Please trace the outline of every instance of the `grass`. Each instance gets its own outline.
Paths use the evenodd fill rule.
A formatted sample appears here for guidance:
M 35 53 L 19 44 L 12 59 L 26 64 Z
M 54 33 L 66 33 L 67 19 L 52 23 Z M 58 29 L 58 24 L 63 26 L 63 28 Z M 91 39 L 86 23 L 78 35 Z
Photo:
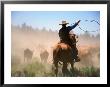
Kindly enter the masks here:
M 47 76 L 45 77 L 49 76 L 53 76 L 53 74 L 50 68 L 51 68 L 50 65 L 41 63 L 41 62 L 34 60 L 35 61 L 27 62 L 26 62 L 22 64 L 17 65 L 19 64 L 12 64 L 11 75 L 13 77 L 44 77 Z
M 80 70 L 80 76 L 95 77 L 99 77 L 100 75 L 100 69 L 98 68 L 91 67 L 87 67 Z
M 100 75 L 100 69 L 99 68 L 89 67 L 84 67 L 86 68 L 77 69 L 73 70 L 76 71 L 73 73 L 77 76 L 84 77 L 99 77 Z
M 53 71 L 51 70 L 51 66 L 50 66 L 47 64 L 43 64 L 37 61 L 29 63 L 27 63 L 22 65 L 21 63 L 21 65 L 13 66 L 12 65 L 12 69 L 11 76 L 14 77 L 54 77 L 55 75 Z M 100 76 L 100 72 L 99 68 L 90 67 L 87 67 L 83 68 L 79 68 L 81 69 L 74 68 L 74 70 L 68 70 L 67 77 L 99 77 Z M 61 71 L 58 76 L 61 77 L 62 77 Z

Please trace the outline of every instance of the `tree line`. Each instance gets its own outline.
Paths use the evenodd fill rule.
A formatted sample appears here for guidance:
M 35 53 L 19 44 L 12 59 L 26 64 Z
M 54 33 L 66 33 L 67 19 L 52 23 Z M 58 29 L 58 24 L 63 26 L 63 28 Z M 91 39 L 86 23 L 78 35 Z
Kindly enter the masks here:
M 33 28 L 33 27 L 28 25 L 25 23 L 24 22 L 21 26 L 17 25 L 12 25 L 12 27 L 11 25 L 12 29 L 23 32 L 28 32 L 38 34 L 36 33 L 41 34 L 47 34 L 48 36 L 52 36 L 50 35 L 54 36 L 58 36 L 58 31 L 56 30 L 57 31 L 52 31 L 52 29 L 47 29 L 44 27 L 41 29 L 37 28 Z M 100 33 L 99 33 L 95 35 L 92 34 L 86 31 L 87 32 L 85 32 L 82 34 L 78 35 L 80 39 L 81 38 L 88 40 L 91 39 L 100 40 Z

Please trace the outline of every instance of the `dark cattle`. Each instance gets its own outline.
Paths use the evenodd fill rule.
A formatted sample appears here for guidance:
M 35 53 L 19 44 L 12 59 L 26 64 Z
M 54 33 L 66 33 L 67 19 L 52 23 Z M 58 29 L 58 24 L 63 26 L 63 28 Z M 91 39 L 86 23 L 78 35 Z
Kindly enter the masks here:
M 33 55 L 33 51 L 31 51 L 31 50 L 27 48 L 27 49 L 24 50 L 24 61 L 27 60 L 27 61 L 31 60 Z
M 41 52 L 40 55 L 41 61 L 46 63 L 48 58 L 49 54 L 47 50 L 45 50 Z

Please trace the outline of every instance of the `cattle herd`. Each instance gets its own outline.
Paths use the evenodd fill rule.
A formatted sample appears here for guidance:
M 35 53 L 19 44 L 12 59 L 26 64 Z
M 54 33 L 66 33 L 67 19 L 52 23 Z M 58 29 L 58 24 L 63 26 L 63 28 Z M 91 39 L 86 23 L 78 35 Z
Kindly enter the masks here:
M 35 51 L 30 50 L 32 49 L 26 48 L 24 51 L 24 62 L 26 62 L 27 60 L 27 62 L 31 61 L 33 57 L 33 52 Z M 41 51 L 39 55 L 40 55 L 41 62 L 46 63 L 48 59 L 49 53 L 47 50 L 42 50 L 44 51 Z

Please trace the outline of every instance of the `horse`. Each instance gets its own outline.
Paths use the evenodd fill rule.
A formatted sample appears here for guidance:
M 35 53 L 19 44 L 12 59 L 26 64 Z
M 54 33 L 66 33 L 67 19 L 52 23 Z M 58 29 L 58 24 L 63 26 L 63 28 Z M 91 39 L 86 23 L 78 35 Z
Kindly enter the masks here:
M 54 46 L 53 49 L 53 64 L 55 68 L 54 70 L 56 71 L 54 71 L 56 76 L 58 75 L 58 64 L 61 62 L 63 62 L 63 65 L 62 70 L 63 76 L 66 76 L 66 74 L 68 71 L 67 67 L 69 63 L 71 66 L 71 70 L 73 71 L 74 70 L 74 66 L 75 60 L 73 60 L 73 56 L 75 58 L 76 57 L 76 53 L 73 54 L 71 46 L 69 44 L 62 42 L 60 42 Z M 75 44 L 79 41 L 74 38 L 79 38 L 74 36 L 76 35 L 74 34 L 70 34 L 70 36 L 69 34 L 70 38 L 73 42 L 73 44 Z
M 73 61 L 72 57 L 73 57 L 72 53 L 72 49 L 68 44 L 62 43 L 60 43 L 56 45 L 53 50 L 53 63 L 55 68 L 55 72 L 54 70 L 56 77 L 58 74 L 58 63 L 63 62 L 63 65 L 62 70 L 63 76 L 66 76 L 67 71 L 68 71 L 67 67 L 70 62 L 71 66 L 71 69 L 74 70 L 74 65 L 75 61 Z

